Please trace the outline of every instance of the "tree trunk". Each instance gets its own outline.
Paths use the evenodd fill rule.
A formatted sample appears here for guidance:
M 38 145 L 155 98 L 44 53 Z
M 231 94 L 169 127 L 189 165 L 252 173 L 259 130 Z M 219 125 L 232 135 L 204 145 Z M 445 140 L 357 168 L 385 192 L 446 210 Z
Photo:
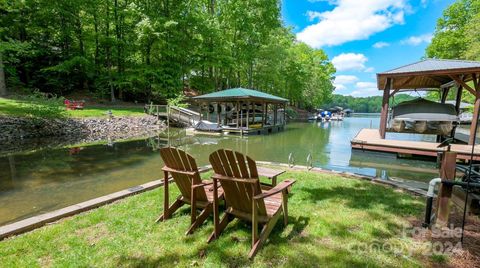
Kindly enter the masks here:
M 2 54 L 0 51 L 0 96 L 4 96 L 7 95 L 6 80 L 5 82 L 4 67 L 2 58 Z
M 110 44 L 107 44 L 106 49 L 106 56 L 108 72 L 109 80 L 110 92 L 110 96 L 111 102 L 115 102 L 115 95 L 113 83 L 112 74 L 111 51 Z M 107 39 L 109 38 L 110 34 L 110 17 L 109 8 L 107 4 L 106 11 L 106 35 Z
M 99 38 L 98 23 L 98 19 L 97 12 L 95 9 L 93 14 L 94 22 L 95 40 L 95 56 L 94 54 L 95 70 L 95 71 L 98 76 L 99 70 Z

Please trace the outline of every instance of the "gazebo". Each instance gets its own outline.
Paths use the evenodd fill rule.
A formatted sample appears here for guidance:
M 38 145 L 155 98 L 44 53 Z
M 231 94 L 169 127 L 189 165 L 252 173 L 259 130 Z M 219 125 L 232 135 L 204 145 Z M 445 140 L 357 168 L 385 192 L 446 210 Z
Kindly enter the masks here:
M 376 151 L 395 153 L 405 155 L 416 155 L 437 157 L 438 152 L 444 152 L 446 148 L 438 148 L 439 143 L 429 142 L 385 139 L 387 131 L 395 131 L 388 128 L 389 110 L 389 101 L 397 92 L 414 91 L 439 90 L 440 94 L 440 103 L 445 104 L 449 91 L 456 87 L 455 109 L 454 113 L 459 114 L 462 95 L 466 91 L 475 97 L 474 112 L 468 140 L 469 145 L 459 144 L 452 144 L 451 151 L 457 153 L 457 158 L 466 160 L 470 159 L 470 154 L 472 149 L 471 145 L 475 143 L 473 134 L 476 128 L 477 123 L 476 119 L 480 108 L 480 62 L 459 60 L 426 59 L 421 61 L 410 64 L 377 74 L 377 81 L 378 89 L 383 91 L 383 97 L 379 129 L 362 129 L 351 141 L 352 148 L 357 149 Z M 474 157 L 475 160 L 480 160 L 480 150 L 475 148 Z M 454 137 L 454 129 L 450 135 Z
M 289 100 L 260 91 L 251 89 L 239 88 L 233 88 L 198 96 L 193 98 L 200 106 L 200 112 L 202 120 L 208 125 L 215 121 L 221 132 L 230 132 L 244 134 L 260 134 L 274 132 L 284 129 L 286 122 L 286 105 Z
M 473 117 L 475 119 L 480 107 L 480 62 L 473 61 L 455 60 L 427 59 L 377 74 L 377 81 L 378 89 L 383 91 L 383 97 L 381 114 L 380 129 L 379 129 L 381 138 L 384 139 L 387 128 L 388 107 L 390 98 L 399 92 L 415 90 L 420 91 L 425 90 L 438 89 L 441 94 L 441 103 L 445 103 L 448 94 L 451 89 L 457 87 L 455 106 L 458 115 L 460 111 L 461 98 L 464 90 L 475 96 L 474 114 Z M 470 131 L 470 135 L 469 144 L 473 144 L 473 131 L 475 130 L 477 122 L 472 120 Z

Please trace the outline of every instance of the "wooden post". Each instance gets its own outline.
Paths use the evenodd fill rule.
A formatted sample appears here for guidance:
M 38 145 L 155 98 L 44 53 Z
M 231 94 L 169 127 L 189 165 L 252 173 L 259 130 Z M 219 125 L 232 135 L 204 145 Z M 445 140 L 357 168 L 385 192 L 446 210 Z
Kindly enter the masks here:
M 240 111 L 239 107 L 240 107 L 238 100 L 236 103 L 236 122 L 237 120 L 236 125 L 237 129 L 239 126 L 239 117 Z
M 386 86 L 385 87 L 383 93 L 382 105 L 380 123 L 380 128 L 379 130 L 381 139 L 385 139 L 386 129 L 387 125 L 389 100 L 390 90 L 392 87 L 392 80 L 391 78 L 387 78 Z
M 456 99 L 455 106 L 457 114 L 458 116 L 460 112 L 461 97 L 462 98 L 463 87 L 459 85 L 457 89 Z
M 217 124 L 220 125 L 220 114 L 221 116 L 220 111 L 220 103 L 216 103 L 217 109 Z
M 284 116 L 283 125 L 286 125 L 286 115 L 287 117 L 286 110 L 286 104 L 285 102 L 283 106 L 284 108 Z
M 264 101 L 262 104 L 262 128 L 265 124 L 265 116 L 266 118 L 265 111 L 265 105 L 266 105 Z
M 276 126 L 277 122 L 277 104 L 275 104 L 274 107 L 274 124 L 272 125 Z
M 240 105 L 240 127 L 243 127 L 243 102 L 241 102 Z
M 210 109 L 210 103 L 208 102 L 206 103 L 207 107 L 207 121 L 210 121 L 210 112 L 209 107 Z
M 474 108 L 473 116 L 470 128 L 469 145 L 471 145 L 475 144 L 474 135 L 474 133 L 478 123 L 477 120 L 480 107 L 480 96 L 477 88 L 476 90 L 475 88 L 476 92 Z
M 225 116 L 225 121 L 224 125 L 228 125 L 228 116 L 227 107 L 228 103 L 226 103 L 224 104 L 225 110 L 224 108 Z
M 446 186 L 442 184 L 439 190 L 437 205 L 436 220 L 437 218 L 436 224 L 440 226 L 447 226 L 450 209 L 450 201 L 452 194 L 452 186 Z M 456 171 L 456 164 L 457 152 L 445 152 L 443 155 L 441 164 L 440 173 L 440 178 L 447 180 L 454 180 Z
M 443 88 L 441 98 L 441 103 L 444 104 L 447 98 L 450 88 L 450 87 L 446 88 Z
M 249 116 L 250 112 L 249 114 L 250 107 L 250 103 L 251 102 L 247 101 L 247 111 L 246 124 L 247 131 L 249 127 Z
M 463 87 L 459 85 L 458 84 L 456 95 L 455 107 L 457 116 L 460 114 L 460 107 L 463 90 Z M 455 137 L 455 134 L 457 125 L 455 124 L 452 129 L 450 136 L 453 137 Z
M 169 218 L 169 189 L 168 176 L 168 172 L 166 171 L 164 171 L 164 208 L 163 219 L 166 220 Z

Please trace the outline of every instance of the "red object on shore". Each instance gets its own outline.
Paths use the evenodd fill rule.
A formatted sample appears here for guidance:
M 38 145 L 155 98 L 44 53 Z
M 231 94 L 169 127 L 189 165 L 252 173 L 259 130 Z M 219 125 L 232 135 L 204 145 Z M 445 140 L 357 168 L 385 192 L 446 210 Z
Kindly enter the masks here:
M 77 101 L 65 99 L 64 103 L 66 107 L 67 110 L 70 110 L 83 109 L 85 105 L 85 101 Z

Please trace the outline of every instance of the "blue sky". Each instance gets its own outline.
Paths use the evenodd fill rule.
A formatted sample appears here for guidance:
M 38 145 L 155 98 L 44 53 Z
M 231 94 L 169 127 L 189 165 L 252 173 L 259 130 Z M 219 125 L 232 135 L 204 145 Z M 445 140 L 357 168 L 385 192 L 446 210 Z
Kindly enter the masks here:
M 426 47 L 429 43 L 437 21 L 446 7 L 455 0 L 282 0 L 282 16 L 285 24 L 293 28 L 298 40 L 302 41 L 315 48 L 322 48 L 327 54 L 337 68 L 335 84 L 336 88 L 335 94 L 350 95 L 358 97 L 363 96 L 381 95 L 376 88 L 376 73 L 384 71 L 420 60 L 424 56 Z

